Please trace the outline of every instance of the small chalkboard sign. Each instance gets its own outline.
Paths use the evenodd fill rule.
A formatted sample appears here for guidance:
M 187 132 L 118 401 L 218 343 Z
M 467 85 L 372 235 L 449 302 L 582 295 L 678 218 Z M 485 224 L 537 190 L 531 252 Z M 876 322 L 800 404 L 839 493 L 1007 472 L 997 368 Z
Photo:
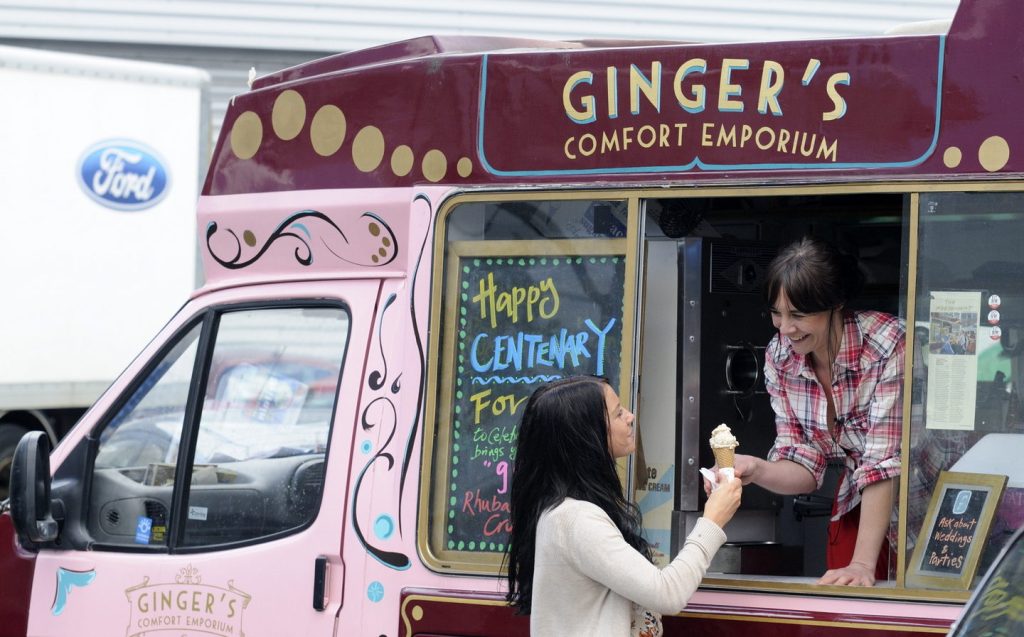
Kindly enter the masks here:
M 1007 476 L 1000 475 L 951 472 L 943 471 L 940 475 L 928 508 L 921 531 L 918 535 L 907 573 L 907 586 L 957 590 L 968 590 L 974 578 L 995 511 L 1007 482 Z
M 445 521 L 432 529 L 433 553 L 450 563 L 488 563 L 500 560 L 509 538 L 509 491 L 522 409 L 531 393 L 546 382 L 572 375 L 604 375 L 616 389 L 624 376 L 624 335 L 631 332 L 623 309 L 629 294 L 625 239 L 595 240 L 449 242 L 450 265 L 447 273 L 444 313 L 447 331 L 441 347 L 442 365 L 438 406 L 437 443 L 432 472 L 442 485 L 432 505 L 434 519 Z

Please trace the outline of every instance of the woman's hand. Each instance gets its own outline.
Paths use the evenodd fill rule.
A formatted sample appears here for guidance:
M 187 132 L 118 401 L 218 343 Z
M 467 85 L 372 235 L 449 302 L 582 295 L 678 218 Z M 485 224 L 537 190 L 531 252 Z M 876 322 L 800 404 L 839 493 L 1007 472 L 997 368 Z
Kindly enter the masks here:
M 820 584 L 828 584 L 846 586 L 873 586 L 875 583 L 874 568 L 853 561 L 849 566 L 837 569 L 830 569 L 822 576 L 818 582 Z
M 742 490 L 742 481 L 737 467 L 735 479 L 729 480 L 726 476 L 719 474 L 718 487 L 710 495 L 705 507 L 703 516 L 722 528 L 730 521 L 740 505 Z
M 740 454 L 736 454 L 734 458 L 734 473 L 737 478 L 741 478 L 744 485 L 749 484 L 754 481 L 758 468 L 758 463 L 763 461 L 759 458 L 754 456 Z M 703 482 L 706 495 L 710 496 L 711 492 L 711 483 L 705 478 Z M 716 465 L 711 468 L 717 477 L 719 474 L 719 467 Z M 720 479 L 719 484 L 722 484 Z

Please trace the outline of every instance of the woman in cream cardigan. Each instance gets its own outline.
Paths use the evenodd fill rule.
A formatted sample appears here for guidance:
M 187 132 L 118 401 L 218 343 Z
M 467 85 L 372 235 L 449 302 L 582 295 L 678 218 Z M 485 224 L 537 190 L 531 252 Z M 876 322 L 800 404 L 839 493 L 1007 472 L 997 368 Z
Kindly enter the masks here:
M 520 430 L 511 491 L 511 519 L 513 528 L 507 556 L 509 592 L 506 599 L 521 613 L 530 615 L 531 635 L 594 636 L 661 635 L 660 614 L 681 611 L 699 584 L 715 552 L 727 539 L 722 529 L 740 505 L 741 480 L 726 481 L 709 498 L 702 517 L 673 561 L 663 569 L 652 564 L 650 547 L 642 535 L 639 509 L 624 498 L 614 462 L 635 450 L 634 415 L 624 408 L 607 380 L 590 376 L 561 379 L 537 389 L 527 402 Z

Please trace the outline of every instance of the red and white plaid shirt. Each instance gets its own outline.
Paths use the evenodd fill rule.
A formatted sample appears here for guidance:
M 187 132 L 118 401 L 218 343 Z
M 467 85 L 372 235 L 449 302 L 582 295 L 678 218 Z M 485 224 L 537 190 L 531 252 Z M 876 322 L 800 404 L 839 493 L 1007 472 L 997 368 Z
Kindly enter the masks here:
M 846 467 L 837 493 L 833 521 L 859 505 L 862 490 L 870 484 L 898 476 L 900 472 L 900 457 L 905 336 L 905 327 L 902 319 L 880 312 L 847 312 L 844 318 L 843 339 L 833 367 L 832 389 L 837 421 L 834 440 L 827 427 L 827 401 L 823 390 L 805 356 L 794 352 L 789 338 L 777 334 L 768 345 L 765 358 L 766 385 L 776 417 L 777 438 L 767 460 L 790 460 L 808 469 L 821 487 L 829 458 L 842 460 Z

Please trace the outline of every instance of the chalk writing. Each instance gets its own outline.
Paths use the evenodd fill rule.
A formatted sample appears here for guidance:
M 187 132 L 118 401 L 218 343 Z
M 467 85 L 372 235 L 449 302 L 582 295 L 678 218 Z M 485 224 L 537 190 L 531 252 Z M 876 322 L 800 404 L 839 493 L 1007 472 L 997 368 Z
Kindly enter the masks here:
M 601 329 L 588 318 L 584 322 L 589 331 L 571 333 L 563 327 L 557 334 L 549 336 L 538 334 L 523 334 L 492 336 L 486 333 L 479 334 L 472 340 L 470 362 L 476 372 L 501 371 L 511 369 L 517 372 L 538 367 L 548 367 L 562 370 L 579 367 L 583 358 L 595 358 L 599 375 L 603 369 L 604 363 L 603 356 L 607 334 L 616 325 L 614 317 Z M 587 346 L 591 336 L 596 336 L 593 347 Z
M 614 385 L 618 380 L 621 354 L 625 259 L 620 255 L 546 257 L 530 256 L 460 258 L 453 286 L 458 291 L 455 312 L 458 322 L 456 328 L 453 396 L 450 407 L 452 438 L 448 444 L 450 470 L 444 544 L 448 550 L 503 551 L 510 527 L 508 497 L 522 412 L 531 393 L 543 383 L 570 375 L 591 374 L 607 376 Z
M 929 533 L 921 570 L 941 574 L 958 576 L 965 566 L 967 555 L 976 537 L 981 512 L 988 493 L 983 490 L 959 489 L 948 489 L 943 495 L 941 504 Z
M 494 279 L 494 273 L 490 272 L 479 281 L 479 293 L 474 296 L 472 302 L 478 304 L 481 319 L 489 319 L 492 328 L 497 328 L 499 314 L 503 314 L 512 323 L 519 323 L 521 305 L 525 313 L 525 322 L 533 322 L 535 316 L 541 318 L 552 318 L 559 310 L 559 296 L 553 280 L 549 277 L 535 285 L 510 287 L 507 291 L 500 291 Z

